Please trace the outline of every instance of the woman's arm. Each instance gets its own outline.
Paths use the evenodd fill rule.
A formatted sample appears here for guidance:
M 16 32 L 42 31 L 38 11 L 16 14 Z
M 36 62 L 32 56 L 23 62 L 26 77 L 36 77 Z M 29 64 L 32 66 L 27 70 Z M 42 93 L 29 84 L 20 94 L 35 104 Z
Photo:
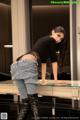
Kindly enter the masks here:
M 58 63 L 57 62 L 53 62 L 52 64 L 52 68 L 54 77 L 54 80 L 57 80 L 58 78 Z
M 43 82 L 45 82 L 46 74 L 46 63 L 42 63 L 41 66 L 42 79 Z

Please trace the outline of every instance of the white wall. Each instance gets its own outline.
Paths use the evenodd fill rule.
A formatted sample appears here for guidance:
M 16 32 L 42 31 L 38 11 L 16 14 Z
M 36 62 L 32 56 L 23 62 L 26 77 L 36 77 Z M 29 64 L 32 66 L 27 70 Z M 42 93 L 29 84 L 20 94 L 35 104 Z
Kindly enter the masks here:
M 12 34 L 13 50 L 13 61 L 15 61 L 17 57 L 27 52 L 30 48 L 30 36 L 29 27 L 30 29 L 29 24 L 30 26 L 29 19 L 29 0 L 11 0 L 11 6 L 12 22 Z
M 76 37 L 76 4 L 70 4 L 70 55 L 71 69 L 71 80 L 77 80 L 77 45 L 76 40 L 77 42 Z M 73 0 L 69 0 L 71 1 Z
M 80 4 L 77 4 L 76 15 L 76 28 L 77 32 L 76 36 L 77 40 L 77 76 L 79 81 L 80 79 Z M 80 3 L 80 0 L 76 0 L 79 1 Z

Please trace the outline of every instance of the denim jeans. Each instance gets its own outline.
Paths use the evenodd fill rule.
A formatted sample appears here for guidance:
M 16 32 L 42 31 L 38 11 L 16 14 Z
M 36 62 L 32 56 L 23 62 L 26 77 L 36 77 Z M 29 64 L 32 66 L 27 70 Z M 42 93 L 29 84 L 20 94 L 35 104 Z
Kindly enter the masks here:
M 14 80 L 15 81 L 17 86 L 19 90 L 21 99 L 27 98 L 28 96 L 29 95 L 36 94 L 37 83 L 36 85 L 36 83 L 38 79 L 38 65 L 37 61 L 31 60 L 21 60 L 17 61 L 17 62 L 12 64 L 11 67 L 11 72 L 12 80 Z

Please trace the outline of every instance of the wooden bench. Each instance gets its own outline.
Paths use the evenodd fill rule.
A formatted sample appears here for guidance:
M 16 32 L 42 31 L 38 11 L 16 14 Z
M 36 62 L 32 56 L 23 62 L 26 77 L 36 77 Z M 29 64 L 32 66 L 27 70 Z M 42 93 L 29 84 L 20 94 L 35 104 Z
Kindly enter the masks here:
M 18 97 L 20 96 L 17 86 L 14 84 L 5 84 L 1 83 L 0 86 L 0 94 L 5 94 L 3 95 L 8 94 L 15 96 L 14 97 L 14 102 L 18 102 L 20 98 Z
M 79 99 L 80 97 L 80 88 L 79 84 L 80 86 L 80 81 L 73 81 L 73 83 L 72 82 L 68 80 L 67 81 L 61 80 L 63 81 L 59 80 L 60 82 L 55 85 L 53 80 L 46 80 L 46 84 L 43 84 L 41 80 L 39 80 L 37 84 L 38 84 L 37 91 L 38 94 L 46 96 L 54 96 L 59 97 L 73 99 L 71 98 Z M 15 83 L 8 83 L 10 84 L 6 83 L 0 83 L 0 94 L 13 94 L 14 96 L 14 100 L 15 102 L 17 97 L 15 96 L 20 96 L 20 94 L 17 87 Z M 68 84 L 74 84 L 76 83 L 77 85 L 75 86 L 71 85 L 73 86 L 68 86 Z
M 72 100 L 72 108 L 75 108 L 75 100 L 79 101 L 77 102 L 78 104 L 77 105 L 79 109 L 80 107 L 80 81 L 73 81 L 65 80 L 67 81 L 63 80 L 61 81 L 60 79 L 59 82 L 55 83 L 54 82 L 53 80 L 46 80 L 45 84 L 44 82 L 43 84 L 42 80 L 40 80 L 36 83 L 38 83 L 37 92 L 39 95 L 46 96 L 59 97 L 59 98 L 70 99 Z
M 62 85 L 57 85 L 59 84 L 55 85 L 54 86 L 54 81 L 52 80 L 46 80 L 46 84 L 43 84 L 41 80 L 40 80 L 36 83 L 38 84 L 37 91 L 38 94 L 44 96 L 51 96 L 63 98 L 72 99 L 72 101 L 77 100 L 79 101 L 79 108 L 80 106 L 80 88 L 79 84 L 80 86 L 80 81 L 71 81 L 67 80 L 66 83 L 66 85 L 64 84 L 65 82 L 66 81 L 62 80 Z M 16 85 L 14 84 L 7 84 L 9 83 L 5 84 L 1 83 L 0 86 L 0 94 L 12 94 L 14 97 L 14 102 L 18 101 L 19 103 L 20 101 L 20 94 Z M 68 86 L 68 84 L 72 84 L 72 85 L 73 86 Z M 77 84 L 75 87 L 73 84 Z M 74 104 L 73 105 L 74 107 Z

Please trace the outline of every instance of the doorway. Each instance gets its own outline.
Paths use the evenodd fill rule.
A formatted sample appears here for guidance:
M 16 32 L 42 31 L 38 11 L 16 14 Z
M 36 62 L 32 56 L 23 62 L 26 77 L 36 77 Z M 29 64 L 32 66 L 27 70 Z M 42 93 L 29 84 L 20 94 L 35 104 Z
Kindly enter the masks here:
M 11 22 L 11 1 L 9 0 L 0 0 L 0 79 L 10 79 L 10 66 L 12 62 L 12 46 L 10 46 L 12 43 L 12 37 Z M 6 46 L 7 45 L 9 46 Z
M 58 56 L 59 60 L 59 72 L 60 76 L 62 73 L 63 78 L 59 78 L 62 79 L 71 79 L 70 62 L 70 17 L 69 19 L 70 14 L 70 10 L 69 10 L 70 8 L 68 4 L 64 5 L 53 5 L 49 4 L 49 0 L 42 0 L 44 1 L 36 0 L 32 0 L 32 4 L 31 17 L 31 46 L 32 48 L 36 41 L 36 40 L 40 38 L 41 37 L 48 35 L 52 28 L 54 28 L 56 26 L 63 26 L 65 28 L 66 34 L 65 39 L 65 43 L 64 50 L 62 52 L 61 56 L 62 57 Z

